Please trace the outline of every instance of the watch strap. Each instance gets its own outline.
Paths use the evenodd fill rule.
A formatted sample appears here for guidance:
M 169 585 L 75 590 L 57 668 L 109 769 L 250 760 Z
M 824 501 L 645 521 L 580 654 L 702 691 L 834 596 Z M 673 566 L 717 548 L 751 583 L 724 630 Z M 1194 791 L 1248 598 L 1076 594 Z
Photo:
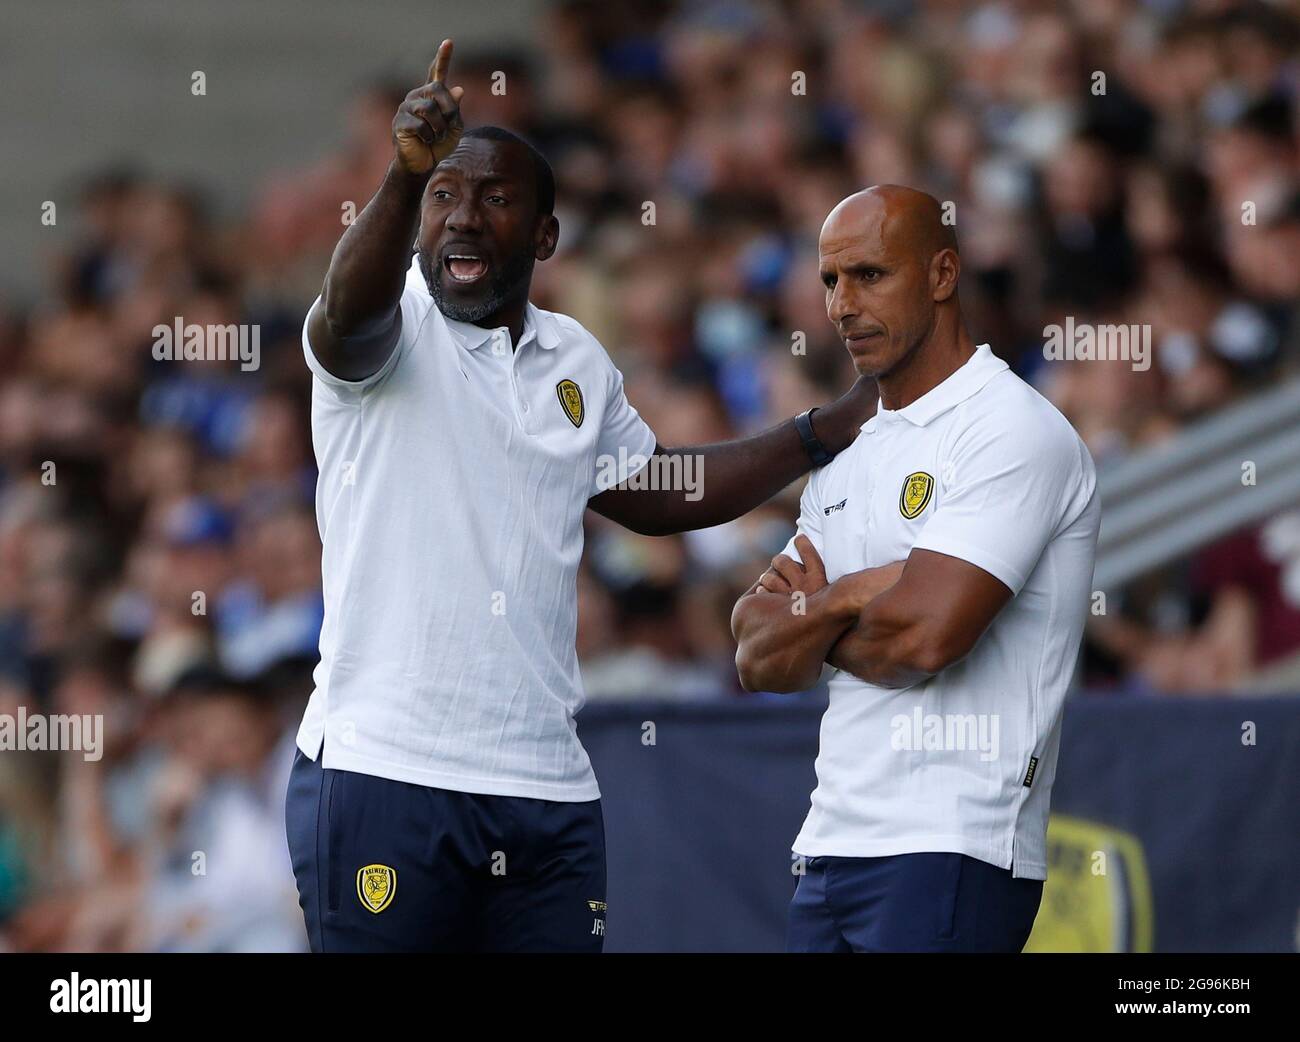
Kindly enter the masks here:
M 796 416 L 794 421 L 803 446 L 809 457 L 815 466 L 821 466 L 833 459 L 834 454 L 830 452 L 816 435 L 813 429 L 811 418 L 816 409 L 815 407 Z

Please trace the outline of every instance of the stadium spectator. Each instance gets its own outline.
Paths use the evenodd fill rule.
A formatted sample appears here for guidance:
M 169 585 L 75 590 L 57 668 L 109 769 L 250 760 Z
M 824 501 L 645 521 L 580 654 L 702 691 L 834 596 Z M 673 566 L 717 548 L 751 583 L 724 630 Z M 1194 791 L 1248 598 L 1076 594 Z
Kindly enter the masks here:
M 613 6 L 572 0 L 545 8 L 546 49 L 456 59 L 476 119 L 531 135 L 556 169 L 560 249 L 536 274 L 534 302 L 579 318 L 616 356 L 631 399 L 667 445 L 723 440 L 788 417 L 846 387 L 853 372 L 826 318 L 814 250 L 819 224 L 835 201 L 864 184 L 902 180 L 953 204 L 964 264 L 963 307 L 984 340 L 1057 403 L 1104 465 L 1295 371 L 1300 357 L 1300 180 L 1296 179 L 1297 23 L 1284 7 L 1251 2 L 1066 4 L 648 4 L 616 17 Z M 359 209 L 388 162 L 395 93 L 386 75 L 357 96 L 347 141 L 297 170 L 269 173 L 243 219 L 217 222 L 196 190 L 116 167 L 88 181 L 81 199 L 79 243 L 56 263 L 40 299 L 0 320 L 0 709 L 103 713 L 110 721 L 102 762 L 53 764 L 47 754 L 0 758 L 0 948 L 145 948 L 242 950 L 303 945 L 293 896 L 263 890 L 284 866 L 249 879 L 229 868 L 284 858 L 278 794 L 291 727 L 301 714 L 321 612 L 307 390 L 298 333 L 350 204 Z M 590 697 L 740 698 L 727 619 L 734 602 L 779 550 L 798 503 L 798 486 L 746 519 L 677 539 L 643 540 L 592 517 L 580 590 L 579 648 Z M 1121 691 L 1225 690 L 1300 647 L 1294 516 L 1287 515 L 1205 549 L 1189 566 L 1146 579 L 1093 634 L 1085 679 Z M 1043 328 L 1068 316 L 1077 322 L 1150 324 L 1152 367 L 1044 361 Z M 157 360 L 154 328 L 180 317 L 187 323 L 259 326 L 260 366 Z M 490 77 L 504 67 L 512 88 L 494 94 Z M 191 874 L 194 851 L 205 852 L 209 876 Z

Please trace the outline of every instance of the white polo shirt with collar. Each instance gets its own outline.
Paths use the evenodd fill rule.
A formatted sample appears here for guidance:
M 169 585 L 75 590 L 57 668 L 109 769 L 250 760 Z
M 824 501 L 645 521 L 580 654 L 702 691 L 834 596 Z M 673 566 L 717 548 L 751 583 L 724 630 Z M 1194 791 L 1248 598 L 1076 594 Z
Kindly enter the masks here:
M 832 674 L 809 813 L 793 847 L 804 856 L 870 857 L 926 851 L 960 852 L 1032 879 L 1046 879 L 1045 832 L 1059 746 L 1063 702 L 1072 678 L 1087 612 L 1100 514 L 1093 463 L 1082 441 L 1058 411 L 982 344 L 965 364 L 940 385 L 899 411 L 880 409 L 849 448 L 811 475 L 802 498 L 799 528 L 819 550 L 831 581 L 849 572 L 903 560 L 916 548 L 964 559 L 999 579 L 1014 594 L 970 653 L 932 678 L 901 690 L 875 686 L 840 670 Z M 792 541 L 785 552 L 798 560 Z
M 573 319 L 528 305 L 521 342 L 512 352 L 509 333 L 446 319 L 435 305 L 417 265 L 412 263 L 401 300 L 401 340 L 382 369 L 363 381 L 347 382 L 330 375 L 314 357 L 304 323 L 303 348 L 313 376 L 312 433 L 319 474 L 316 498 L 325 609 L 314 689 L 297 736 L 298 748 L 314 760 L 324 746 L 324 766 L 457 791 L 571 801 L 598 799 L 599 789 L 573 724 L 583 696 L 575 648 L 576 575 L 583 546 L 582 518 L 589 498 L 632 475 L 654 451 L 655 436 L 624 396 L 622 377 L 598 341 Z

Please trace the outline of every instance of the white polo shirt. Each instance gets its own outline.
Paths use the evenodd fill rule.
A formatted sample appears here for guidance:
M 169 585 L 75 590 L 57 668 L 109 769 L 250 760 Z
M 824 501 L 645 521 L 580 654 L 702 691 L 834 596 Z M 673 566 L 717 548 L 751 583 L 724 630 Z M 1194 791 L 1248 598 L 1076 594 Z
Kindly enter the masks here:
M 1093 463 L 1081 440 L 1056 409 L 983 346 L 946 381 L 900 411 L 879 410 L 850 447 L 812 475 L 803 494 L 799 528 L 819 550 L 832 581 L 849 572 L 905 559 L 913 549 L 927 549 L 970 562 L 1004 583 L 1014 594 L 967 657 L 927 680 L 904 689 L 881 688 L 838 670 L 829 682 L 829 704 L 823 719 L 810 812 L 793 846 L 804 856 L 868 857 L 927 851 L 960 852 L 1033 879 L 1046 879 L 1045 832 L 1058 752 L 1063 701 L 1072 677 L 1088 607 L 1100 513 Z
M 298 747 L 314 760 L 324 743 L 324 766 L 452 790 L 566 801 L 595 800 L 600 792 L 573 721 L 584 699 L 575 648 L 576 575 L 583 546 L 582 518 L 589 498 L 629 476 L 654 450 L 655 436 L 624 396 L 622 378 L 598 341 L 573 319 L 529 306 L 519 346 L 512 352 L 508 332 L 447 320 L 433 302 L 417 264 L 412 263 L 401 300 L 402 330 L 398 345 L 380 372 L 354 384 L 329 375 L 313 355 L 304 325 L 303 346 L 313 378 L 312 435 L 319 471 L 316 506 L 321 539 L 325 612 L 315 686 L 297 737 Z

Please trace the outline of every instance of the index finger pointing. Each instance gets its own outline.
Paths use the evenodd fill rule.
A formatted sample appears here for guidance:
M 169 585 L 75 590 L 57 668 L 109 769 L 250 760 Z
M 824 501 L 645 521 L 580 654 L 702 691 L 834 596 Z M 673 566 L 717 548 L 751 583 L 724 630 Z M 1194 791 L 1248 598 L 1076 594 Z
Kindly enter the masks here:
M 449 38 L 442 41 L 428 72 L 428 83 L 439 83 L 444 81 L 448 70 L 453 47 L 453 41 Z

